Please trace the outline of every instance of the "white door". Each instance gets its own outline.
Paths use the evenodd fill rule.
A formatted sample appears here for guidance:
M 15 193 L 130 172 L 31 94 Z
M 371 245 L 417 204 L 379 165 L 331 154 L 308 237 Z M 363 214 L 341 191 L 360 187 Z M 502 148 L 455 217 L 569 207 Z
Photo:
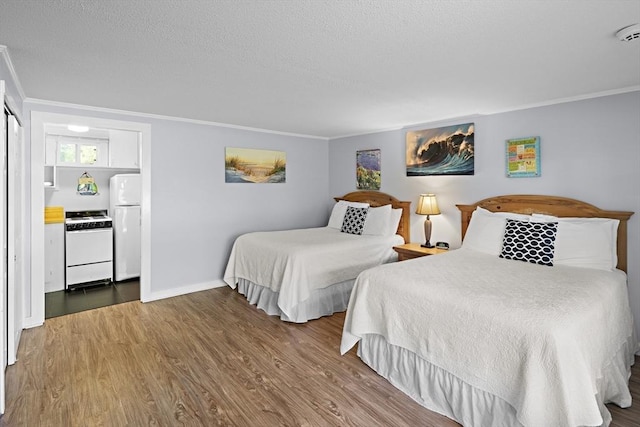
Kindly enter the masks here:
M 2 249 L 2 259 L 0 263 L 0 275 L 2 282 L 2 298 L 0 298 L 0 326 L 2 330 L 2 367 L 0 370 L 0 414 L 3 414 L 5 410 L 5 371 L 7 364 L 7 336 L 6 313 L 7 294 L 6 257 L 6 211 L 6 171 L 6 148 L 6 122 L 7 116 L 4 109 L 5 89 L 5 85 L 4 81 L 0 80 L 0 99 L 2 110 L 0 125 L 0 201 L 0 224 L 0 238 Z
M 7 237 L 8 247 L 8 259 L 7 274 L 8 278 L 7 307 L 7 336 L 8 364 L 12 365 L 16 362 L 18 346 L 23 326 L 24 258 L 23 233 L 24 228 L 23 221 L 25 217 L 23 208 L 24 198 L 22 129 L 14 115 L 9 115 L 7 125 L 8 175 L 7 173 L 8 207 L 7 215 L 8 233 Z

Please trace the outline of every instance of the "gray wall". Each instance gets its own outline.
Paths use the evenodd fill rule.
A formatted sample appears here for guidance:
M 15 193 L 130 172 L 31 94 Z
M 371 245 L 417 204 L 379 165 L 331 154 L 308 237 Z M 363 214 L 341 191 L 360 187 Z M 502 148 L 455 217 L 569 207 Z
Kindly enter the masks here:
M 251 231 L 312 227 L 326 224 L 329 212 L 326 206 L 328 195 L 328 141 L 322 140 L 247 131 L 238 129 L 170 122 L 154 122 L 152 127 L 152 284 L 154 291 L 166 290 L 184 284 L 192 284 L 222 278 L 232 243 L 238 235 Z M 286 151 L 287 160 L 286 184 L 224 184 L 224 155 L 226 146 Z
M 233 241 L 240 234 L 251 231 L 312 227 L 326 224 L 329 214 L 328 175 L 328 144 L 326 140 L 148 117 L 25 102 L 25 117 L 34 111 L 87 116 L 151 124 L 151 293 L 156 297 L 177 295 L 195 288 L 203 288 L 220 283 Z M 287 181 L 282 184 L 225 184 L 224 179 L 224 156 L 226 146 L 286 151 L 287 160 Z
M 630 298 L 637 328 L 640 332 L 640 91 L 493 115 L 460 118 L 452 121 L 426 124 L 405 129 L 332 140 L 329 147 L 329 194 L 338 194 L 355 189 L 355 150 L 381 148 L 382 191 L 411 202 L 414 210 L 420 193 L 433 192 L 437 196 L 442 215 L 431 217 L 433 224 L 432 241 L 447 240 L 455 247 L 460 246 L 460 213 L 454 205 L 470 203 L 492 196 L 504 194 L 545 194 L 575 198 L 605 209 L 635 212 L 628 224 L 628 274 Z M 405 177 L 405 135 L 407 130 L 425 129 L 466 122 L 475 122 L 475 176 Z M 505 139 L 538 136 L 541 140 L 541 178 L 507 178 L 505 174 Z M 413 214 L 411 222 L 412 241 L 419 242 L 424 239 L 422 225 L 425 217 Z

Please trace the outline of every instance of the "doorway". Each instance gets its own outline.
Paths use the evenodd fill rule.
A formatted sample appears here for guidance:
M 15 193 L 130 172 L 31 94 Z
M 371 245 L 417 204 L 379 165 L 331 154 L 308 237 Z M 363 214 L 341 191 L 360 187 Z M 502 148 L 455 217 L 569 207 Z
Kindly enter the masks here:
M 45 254 L 43 242 L 45 242 L 45 229 L 42 215 L 45 205 L 45 182 L 50 183 L 50 168 L 45 160 L 46 128 L 53 126 L 63 126 L 80 123 L 91 128 L 140 132 L 140 163 L 139 168 L 141 176 L 142 196 L 140 201 L 141 217 L 141 273 L 138 285 L 138 297 L 142 302 L 147 301 L 150 290 L 149 282 L 150 274 L 150 262 L 149 258 L 150 236 L 150 125 L 136 122 L 129 122 L 91 117 L 31 111 L 31 177 L 32 211 L 31 236 L 32 278 L 30 314 L 26 321 L 26 328 L 41 325 L 45 318 L 45 283 L 44 270 Z M 111 290 L 111 301 L 117 301 L 120 293 L 116 283 L 116 288 Z M 93 306 L 98 301 L 109 301 L 107 296 L 93 298 Z M 131 298 L 132 292 L 126 292 L 127 298 Z M 87 293 L 92 289 L 87 288 Z M 114 296 L 113 291 L 118 292 Z

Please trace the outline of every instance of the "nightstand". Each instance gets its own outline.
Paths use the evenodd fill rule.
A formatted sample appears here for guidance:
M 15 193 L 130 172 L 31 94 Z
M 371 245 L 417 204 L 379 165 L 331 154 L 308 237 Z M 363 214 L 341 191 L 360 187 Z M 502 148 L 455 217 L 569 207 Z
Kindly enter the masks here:
M 398 261 L 402 261 L 419 257 L 439 254 L 447 252 L 447 250 L 435 248 L 426 248 L 417 243 L 410 243 L 392 247 L 398 254 Z

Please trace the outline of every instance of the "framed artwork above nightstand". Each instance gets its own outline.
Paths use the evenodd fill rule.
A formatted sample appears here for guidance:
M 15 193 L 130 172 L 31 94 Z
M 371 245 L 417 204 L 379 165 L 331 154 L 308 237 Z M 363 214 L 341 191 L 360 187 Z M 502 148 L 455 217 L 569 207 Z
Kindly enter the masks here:
M 448 251 L 445 249 L 440 249 L 435 247 L 429 248 L 422 247 L 420 243 L 410 243 L 392 247 L 398 254 L 398 261 L 402 261 L 419 257 L 440 254 Z

